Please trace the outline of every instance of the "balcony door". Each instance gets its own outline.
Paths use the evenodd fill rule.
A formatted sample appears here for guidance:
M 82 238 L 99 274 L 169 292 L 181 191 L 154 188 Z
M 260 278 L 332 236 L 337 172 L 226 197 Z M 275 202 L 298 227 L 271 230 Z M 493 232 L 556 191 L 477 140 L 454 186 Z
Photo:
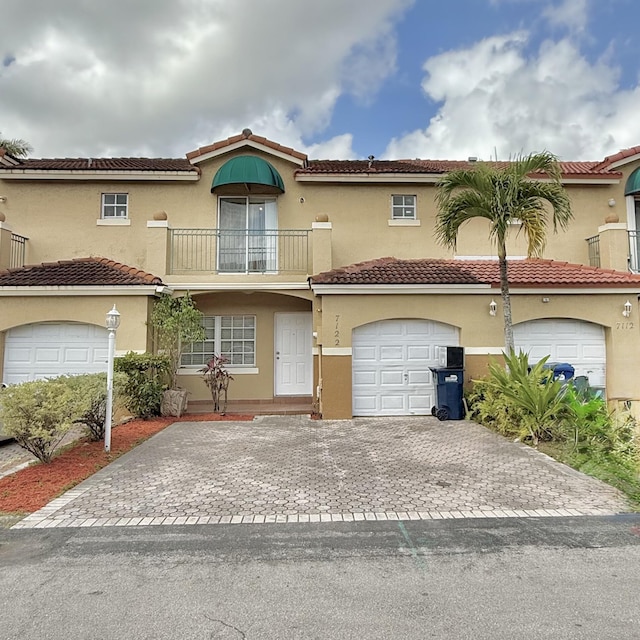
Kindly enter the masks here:
M 277 207 L 276 200 L 272 198 L 246 197 L 220 197 L 219 202 L 218 250 L 218 271 L 222 273 L 261 273 L 277 271 Z

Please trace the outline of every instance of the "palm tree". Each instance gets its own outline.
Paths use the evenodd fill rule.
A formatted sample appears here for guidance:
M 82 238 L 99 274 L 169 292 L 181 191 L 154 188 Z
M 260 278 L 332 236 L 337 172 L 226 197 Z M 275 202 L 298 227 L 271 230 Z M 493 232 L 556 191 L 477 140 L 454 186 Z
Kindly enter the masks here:
M 21 139 L 3 139 L 0 132 L 0 148 L 2 148 L 9 154 L 15 157 L 22 158 L 26 157 L 33 149 L 29 143 Z
M 438 242 L 455 250 L 460 227 L 467 221 L 478 217 L 487 219 L 490 224 L 489 239 L 497 245 L 500 274 L 501 295 L 503 304 L 505 344 L 507 353 L 514 352 L 514 345 L 506 249 L 506 240 L 510 224 L 519 223 L 528 241 L 528 257 L 541 256 L 545 246 L 548 222 L 551 215 L 554 233 L 559 228 L 566 229 L 572 217 L 570 200 L 561 182 L 561 173 L 557 157 L 548 152 L 518 156 L 514 160 L 502 165 L 498 163 L 480 163 L 474 168 L 451 171 L 439 181 L 436 199 L 438 210 L 435 232 Z

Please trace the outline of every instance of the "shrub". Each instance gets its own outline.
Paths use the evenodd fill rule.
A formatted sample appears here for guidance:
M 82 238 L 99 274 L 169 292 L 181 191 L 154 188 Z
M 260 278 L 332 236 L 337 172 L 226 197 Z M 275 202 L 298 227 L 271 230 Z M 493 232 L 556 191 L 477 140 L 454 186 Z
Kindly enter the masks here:
M 65 381 L 79 398 L 80 414 L 73 422 L 85 425 L 89 438 L 94 441 L 103 440 L 106 414 L 107 380 L 107 373 L 99 373 L 65 377 Z M 114 409 L 123 404 L 125 391 L 127 383 L 127 374 L 115 372 L 113 382 L 113 405 Z
M 146 353 L 140 354 L 129 352 L 123 357 L 114 359 L 114 370 L 127 374 L 127 381 L 124 390 L 124 405 L 134 416 L 146 419 L 150 417 L 160 415 L 160 409 L 162 394 L 166 387 L 163 381 L 167 376 L 169 368 L 169 361 L 167 357 L 154 355 Z
M 492 414 L 501 414 L 500 421 L 503 429 L 505 419 L 511 418 L 515 420 L 512 428 L 521 438 L 523 434 L 535 444 L 540 440 L 551 440 L 562 436 L 566 419 L 571 416 L 572 408 L 566 396 L 567 386 L 553 379 L 553 371 L 544 368 L 548 356 L 534 365 L 529 365 L 527 353 L 520 352 L 519 354 L 503 354 L 507 369 L 500 363 L 492 360 L 489 365 L 490 375 L 483 381 L 493 393 L 488 393 L 486 389 L 483 397 L 473 411 L 478 417 L 483 416 L 490 422 Z
M 69 430 L 81 411 L 81 405 L 79 397 L 63 379 L 53 379 L 49 380 L 39 380 L 10 386 L 0 392 L 0 416 L 6 433 L 14 438 L 19 445 L 45 463 L 50 461 L 55 448 Z
M 474 381 L 473 388 L 465 397 L 469 408 L 467 418 L 478 422 L 509 438 L 525 439 L 529 433 L 525 425 L 525 415 L 523 410 L 514 403 L 498 389 L 485 379 Z

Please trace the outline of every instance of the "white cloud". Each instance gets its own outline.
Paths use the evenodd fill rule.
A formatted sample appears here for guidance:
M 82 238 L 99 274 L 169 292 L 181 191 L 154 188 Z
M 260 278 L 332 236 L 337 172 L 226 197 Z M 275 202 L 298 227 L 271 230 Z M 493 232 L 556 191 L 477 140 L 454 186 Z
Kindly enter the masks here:
M 3 115 L 2 132 L 31 141 L 35 155 L 182 155 L 188 150 L 249 127 L 280 142 L 303 148 L 303 138 L 322 132 L 329 124 L 337 99 L 346 92 L 366 102 L 395 68 L 396 45 L 392 34 L 395 23 L 413 0 L 377 0 L 371 3 L 348 3 L 338 0 L 309 3 L 296 0 L 141 0 L 86 3 L 80 0 L 33 0 L 5 4 L 0 29 L 0 111 Z M 337 153 L 351 149 L 351 139 L 341 135 L 326 144 Z
M 543 11 L 543 15 L 549 22 L 552 26 L 565 28 L 577 33 L 584 32 L 587 26 L 588 20 L 588 0 L 563 0 L 560 4 L 547 6 Z
M 441 104 L 425 129 L 413 131 L 391 141 L 385 153 L 386 157 L 464 158 L 475 155 L 488 160 L 497 149 L 498 158 L 506 158 L 515 153 L 547 149 L 566 159 L 598 159 L 607 153 L 635 144 L 640 138 L 640 121 L 631 114 L 640 97 L 640 86 L 625 90 L 618 86 L 619 71 L 603 59 L 592 63 L 583 56 L 575 43 L 568 38 L 557 41 L 545 41 L 533 55 L 527 55 L 527 35 L 521 31 L 509 35 L 487 38 L 466 49 L 448 52 L 428 59 L 423 67 L 427 73 L 422 83 L 427 97 Z

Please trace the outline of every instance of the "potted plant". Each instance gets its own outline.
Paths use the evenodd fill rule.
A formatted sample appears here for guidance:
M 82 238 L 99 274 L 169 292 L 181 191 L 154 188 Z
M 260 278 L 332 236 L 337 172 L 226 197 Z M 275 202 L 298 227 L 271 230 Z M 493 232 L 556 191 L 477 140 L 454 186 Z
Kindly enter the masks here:
M 151 325 L 153 329 L 156 349 L 167 357 L 169 361 L 169 388 L 164 392 L 161 407 L 161 415 L 181 416 L 187 409 L 187 391 L 177 387 L 177 373 L 180 366 L 184 348 L 191 343 L 205 340 L 205 333 L 202 323 L 203 314 L 196 307 L 189 292 L 181 297 L 175 298 L 169 296 L 163 297 L 156 301 L 151 314 Z
M 226 411 L 227 403 L 227 395 L 229 382 L 234 379 L 224 367 L 227 361 L 223 356 L 218 356 L 214 355 L 200 371 L 203 375 L 204 380 L 211 393 L 214 407 L 214 412 L 219 412 L 224 415 Z

